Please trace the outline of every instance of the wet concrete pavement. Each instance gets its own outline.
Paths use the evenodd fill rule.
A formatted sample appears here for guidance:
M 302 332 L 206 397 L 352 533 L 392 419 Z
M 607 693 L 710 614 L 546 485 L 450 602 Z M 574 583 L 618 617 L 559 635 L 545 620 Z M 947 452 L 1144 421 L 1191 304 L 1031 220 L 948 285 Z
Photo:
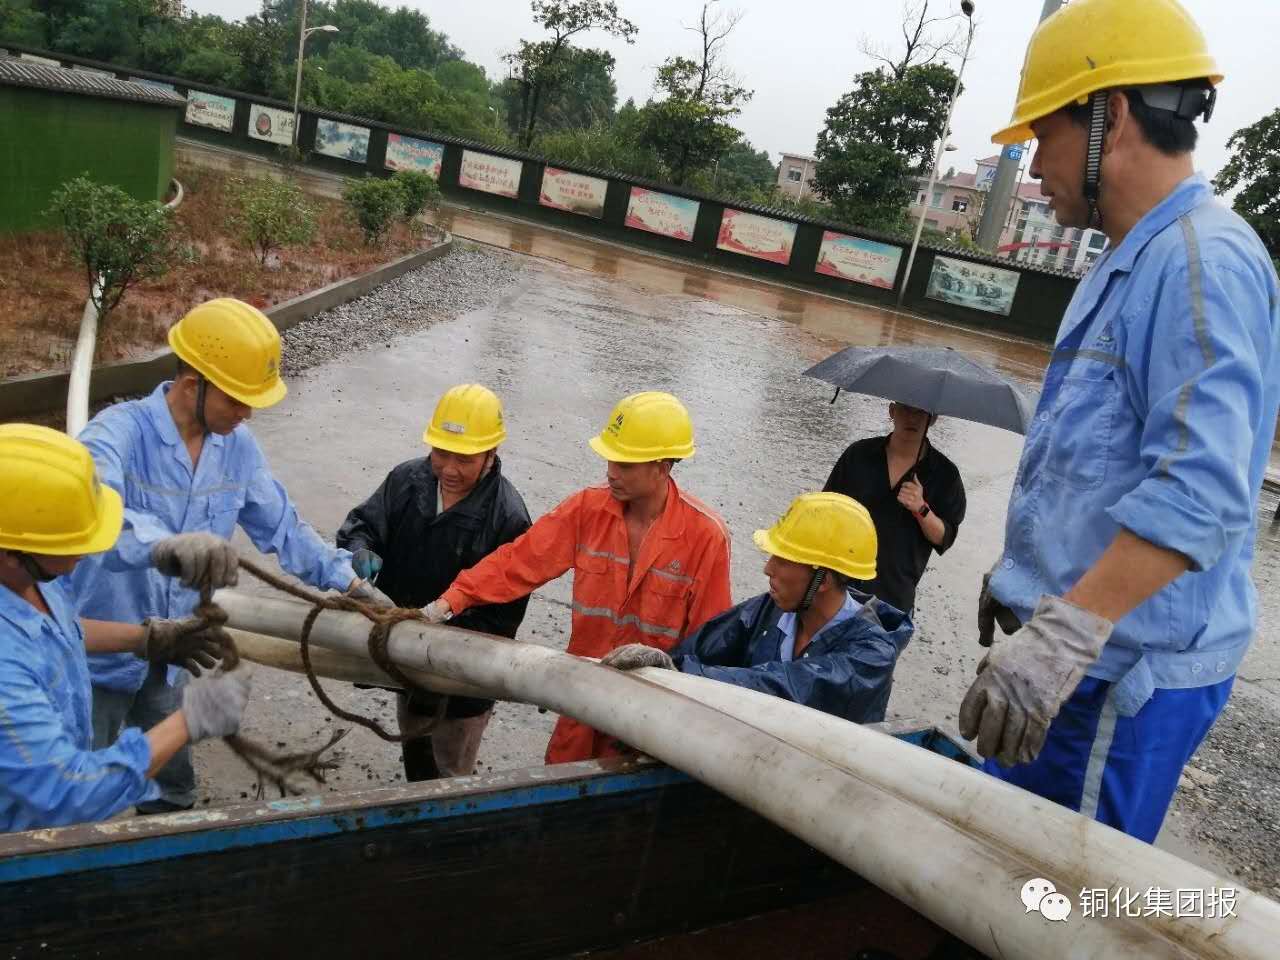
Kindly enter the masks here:
M 518 252 L 519 278 L 491 305 L 313 370 L 293 382 L 286 402 L 255 417 L 254 428 L 278 475 L 322 534 L 330 537 L 349 508 L 369 494 L 393 465 L 422 453 L 421 431 L 438 394 L 455 383 L 476 380 L 496 389 L 505 402 L 509 439 L 502 452 L 505 468 L 537 517 L 578 488 L 603 480 L 603 464 L 585 445 L 619 397 L 640 389 L 666 389 L 683 398 L 695 420 L 698 454 L 675 469 L 675 480 L 721 512 L 733 535 L 733 592 L 739 601 L 763 590 L 762 557 L 751 544 L 750 532 L 773 521 L 796 493 L 820 488 L 831 465 L 850 441 L 889 430 L 886 402 L 845 394 L 832 406 L 830 387 L 802 376 L 808 366 L 848 344 L 912 343 L 956 346 L 1023 380 L 1037 381 L 1048 352 L 1040 345 L 962 329 L 583 240 L 567 233 L 447 207 L 437 221 L 458 235 Z M 1022 438 L 988 427 L 943 419 L 931 433 L 934 443 L 958 465 L 968 493 L 969 512 L 953 550 L 932 562 L 918 594 L 917 633 L 898 665 L 890 714 L 950 726 L 979 659 L 974 612 L 979 579 L 1001 550 L 1003 518 Z M 1237 688 L 1270 719 L 1280 715 L 1280 660 L 1273 642 L 1280 609 L 1271 588 L 1280 572 L 1280 542 L 1269 526 L 1276 498 L 1264 493 L 1256 576 L 1261 588 L 1261 628 Z M 483 764 L 496 768 L 537 763 L 553 718 L 523 707 L 502 706 L 480 757 Z M 566 577 L 537 592 L 521 637 L 561 648 L 567 639 L 569 583 Z M 1174 818 L 1161 843 L 1219 870 L 1227 866 L 1210 847 L 1196 841 L 1195 812 Z M 373 780 L 391 777 L 397 751 L 356 730 L 346 752 L 379 761 L 365 773 Z M 298 703 L 310 696 L 295 678 L 282 685 L 283 695 Z M 346 701 L 372 707 L 380 695 L 363 694 Z

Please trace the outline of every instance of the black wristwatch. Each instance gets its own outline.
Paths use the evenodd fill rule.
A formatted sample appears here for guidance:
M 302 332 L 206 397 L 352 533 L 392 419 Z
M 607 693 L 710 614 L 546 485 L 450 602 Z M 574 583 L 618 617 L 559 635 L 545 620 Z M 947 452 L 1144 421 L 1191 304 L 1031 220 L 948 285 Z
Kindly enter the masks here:
M 930 507 L 926 504 L 924 504 L 917 513 L 918 518 L 924 518 L 928 516 L 931 511 Z

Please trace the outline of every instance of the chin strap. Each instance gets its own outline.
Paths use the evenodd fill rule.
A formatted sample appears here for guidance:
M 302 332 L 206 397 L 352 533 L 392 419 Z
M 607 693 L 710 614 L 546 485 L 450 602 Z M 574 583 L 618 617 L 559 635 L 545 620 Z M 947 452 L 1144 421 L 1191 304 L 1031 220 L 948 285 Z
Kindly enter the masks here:
M 825 568 L 816 568 L 804 595 L 796 609 L 797 620 L 801 617 L 810 609 L 818 591 L 825 579 L 827 572 Z
M 1102 218 L 1099 205 L 1101 182 L 1101 166 L 1105 136 L 1107 131 L 1107 107 L 1109 92 L 1104 90 L 1093 93 L 1090 98 L 1090 107 L 1091 113 L 1087 147 L 1084 186 L 1084 196 L 1088 205 L 1088 227 L 1095 229 L 1102 229 Z
M 196 417 L 203 433 L 208 434 L 210 431 L 205 416 L 205 405 L 207 393 L 207 381 L 203 375 L 198 375 L 197 384 L 196 409 Z
M 35 581 L 41 583 L 48 583 L 58 578 L 58 574 L 50 573 L 37 563 L 33 556 L 24 552 L 15 552 L 15 556 L 26 573 Z

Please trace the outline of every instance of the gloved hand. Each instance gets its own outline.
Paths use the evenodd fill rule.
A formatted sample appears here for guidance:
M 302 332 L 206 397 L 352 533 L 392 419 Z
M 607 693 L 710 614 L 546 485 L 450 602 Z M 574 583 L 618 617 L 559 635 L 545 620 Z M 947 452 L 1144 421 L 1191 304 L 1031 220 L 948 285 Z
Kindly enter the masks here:
M 600 664 L 624 671 L 646 667 L 675 670 L 674 662 L 668 654 L 658 648 L 642 644 L 626 644 L 611 651 L 600 660 Z
M 219 667 L 209 675 L 189 683 L 184 691 L 182 709 L 192 743 L 215 737 L 229 736 L 237 732 L 249 696 L 251 676 L 247 667 L 243 662 L 231 671 L 226 673 Z
M 978 738 L 977 749 L 983 757 L 996 759 L 1004 768 L 1032 762 L 1041 750 L 1050 724 L 1084 676 L 1088 667 L 1098 659 L 1113 629 L 1112 622 L 1055 596 L 1043 596 L 1032 619 L 1010 638 L 998 640 L 979 666 L 979 673 L 962 702 L 959 717 L 960 733 L 967 739 Z
M 145 647 L 144 658 L 154 664 L 171 664 L 184 667 L 196 677 L 202 676 L 202 669 L 213 669 L 223 655 L 222 643 L 206 620 L 194 617 L 178 620 L 149 618 L 143 622 L 145 634 Z
M 207 532 L 179 534 L 159 542 L 152 548 L 152 565 L 163 574 L 179 578 L 184 585 L 196 590 L 213 589 L 236 585 L 238 577 L 238 556 L 234 547 L 227 541 Z
M 349 597 L 377 606 L 392 608 L 396 606 L 391 599 L 368 580 L 361 579 L 354 582 L 347 591 Z
M 381 569 L 383 565 L 382 557 L 367 548 L 361 548 L 353 551 L 352 564 L 356 576 L 364 580 L 374 580 Z
M 437 599 L 422 609 L 422 613 L 428 623 L 442 623 L 447 621 L 452 618 L 453 613 L 448 603 L 441 599 Z
M 1006 635 L 1011 635 L 1019 629 L 1020 625 L 1016 615 L 1006 606 L 994 598 L 990 591 L 990 581 L 993 575 L 994 571 L 984 574 L 978 604 L 979 642 L 981 646 L 990 647 L 993 639 L 995 622 L 998 622 Z

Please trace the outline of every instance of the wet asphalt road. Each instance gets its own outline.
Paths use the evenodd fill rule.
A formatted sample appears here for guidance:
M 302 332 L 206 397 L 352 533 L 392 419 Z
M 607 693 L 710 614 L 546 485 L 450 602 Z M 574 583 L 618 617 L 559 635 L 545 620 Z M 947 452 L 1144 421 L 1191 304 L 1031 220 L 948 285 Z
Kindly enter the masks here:
M 489 303 L 386 344 L 361 345 L 355 331 L 352 350 L 293 379 L 285 403 L 254 418 L 254 431 L 302 512 L 325 536 L 331 536 L 349 508 L 369 494 L 393 465 L 422 453 L 421 432 L 437 396 L 454 383 L 479 380 L 497 391 L 505 403 L 509 439 L 502 451 L 506 472 L 522 492 L 535 518 L 581 486 L 603 481 L 603 464 L 586 446 L 620 396 L 642 389 L 669 389 L 685 402 L 695 419 L 698 453 L 675 470 L 677 482 L 720 511 L 733 534 L 733 590 L 739 601 L 763 590 L 762 558 L 751 543 L 750 532 L 773 521 L 796 493 L 820 488 L 832 463 L 850 441 L 889 430 L 886 402 L 845 394 L 832 406 L 830 387 L 802 376 L 803 369 L 848 344 L 909 343 L 956 346 L 1027 382 L 1036 381 L 1048 353 L 1042 346 L 965 330 L 586 241 L 550 230 L 447 207 L 439 220 L 456 234 L 519 253 L 497 253 L 516 276 Z M 1001 551 L 1003 516 L 1020 448 L 1020 437 L 991 428 L 943 419 L 930 436 L 961 470 L 968 496 L 968 516 L 953 549 L 931 564 L 918 592 L 917 633 L 898 665 L 889 717 L 911 717 L 949 727 L 979 658 L 973 613 L 979 578 Z M 1275 721 L 1280 714 L 1280 660 L 1272 640 L 1280 611 L 1272 586 L 1280 568 L 1279 541 L 1268 525 L 1276 499 L 1264 492 L 1256 577 L 1261 599 L 1260 635 L 1241 673 L 1233 704 L 1245 708 L 1230 745 L 1241 742 L 1211 785 L 1180 799 L 1161 843 L 1215 869 L 1230 870 L 1266 891 L 1278 883 L 1273 819 L 1245 842 L 1212 828 L 1220 817 L 1212 791 L 1228 790 L 1252 759 L 1278 754 Z M 303 741 L 329 724 L 300 679 L 275 674 L 251 709 L 250 727 L 278 741 Z M 496 769 L 537 764 L 553 719 L 525 707 L 502 705 L 486 738 L 480 764 Z M 346 742 L 347 763 L 332 789 L 393 782 L 398 775 L 397 750 L 358 730 Z M 567 638 L 569 585 L 567 577 L 538 590 L 521 634 L 524 640 L 562 647 Z M 201 751 L 211 801 L 236 800 L 249 783 L 214 747 Z M 389 700 L 383 694 L 340 691 L 339 699 L 390 718 Z M 1274 778 L 1258 797 L 1276 797 Z

